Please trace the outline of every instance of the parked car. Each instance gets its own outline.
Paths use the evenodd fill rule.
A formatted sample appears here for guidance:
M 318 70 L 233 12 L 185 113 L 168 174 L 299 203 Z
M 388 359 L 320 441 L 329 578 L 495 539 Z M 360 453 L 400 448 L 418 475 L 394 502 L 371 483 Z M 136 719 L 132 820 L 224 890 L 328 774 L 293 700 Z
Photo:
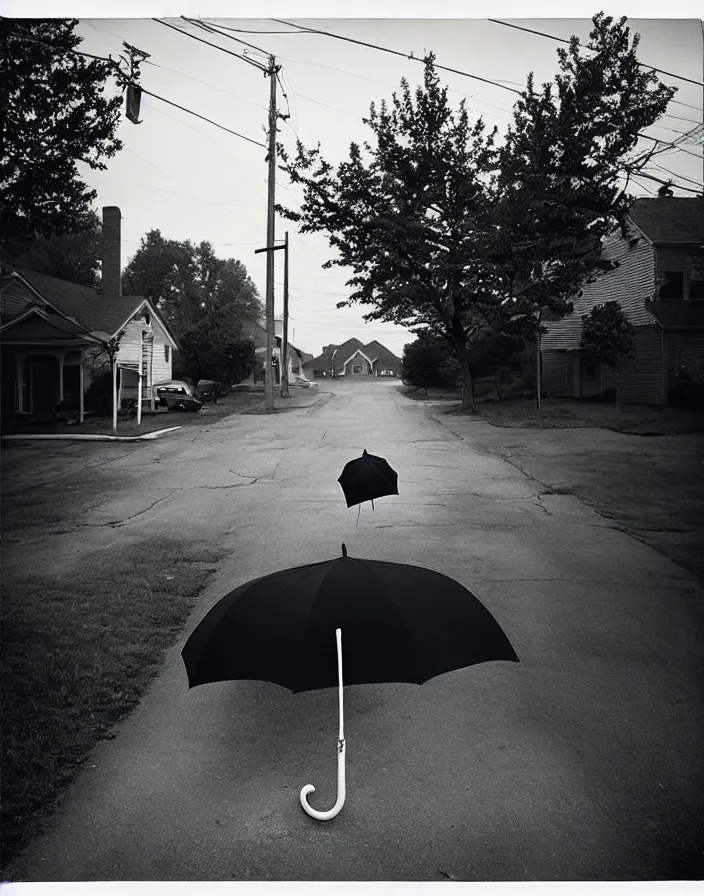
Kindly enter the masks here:
M 190 395 L 166 393 L 164 397 L 169 411 L 192 412 L 198 412 L 203 406 L 203 402 Z
M 190 386 L 182 381 L 170 380 L 160 382 L 153 385 L 153 392 L 156 406 L 168 406 L 167 396 L 177 396 L 194 398 L 193 392 Z
M 217 399 L 227 394 L 229 389 L 220 382 L 204 379 L 199 380 L 194 393 L 195 397 L 204 402 L 215 401 L 217 404 Z

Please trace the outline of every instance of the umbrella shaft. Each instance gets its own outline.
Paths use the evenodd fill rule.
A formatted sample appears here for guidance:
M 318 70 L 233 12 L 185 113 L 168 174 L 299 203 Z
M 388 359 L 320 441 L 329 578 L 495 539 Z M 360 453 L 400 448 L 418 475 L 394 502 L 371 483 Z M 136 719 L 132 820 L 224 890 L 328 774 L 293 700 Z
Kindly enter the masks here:
M 339 740 L 341 745 L 344 744 L 344 724 L 343 701 L 343 679 L 342 656 L 341 629 L 337 629 L 336 632 L 338 669 L 338 685 L 339 707 Z

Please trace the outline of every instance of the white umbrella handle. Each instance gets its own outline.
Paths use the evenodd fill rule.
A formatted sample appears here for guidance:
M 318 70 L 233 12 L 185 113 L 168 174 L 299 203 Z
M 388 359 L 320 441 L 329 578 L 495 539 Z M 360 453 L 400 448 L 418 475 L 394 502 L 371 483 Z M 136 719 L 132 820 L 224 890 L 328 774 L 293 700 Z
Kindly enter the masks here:
M 344 737 L 343 714 L 343 685 L 342 662 L 341 629 L 336 630 L 338 666 L 339 712 L 338 763 L 337 799 L 332 808 L 326 811 L 319 811 L 310 806 L 307 800 L 308 795 L 315 791 L 315 786 L 310 784 L 303 787 L 300 794 L 300 800 L 303 810 L 312 817 L 320 821 L 326 821 L 335 817 L 341 810 L 344 804 L 346 796 L 345 775 L 345 758 L 346 746 Z

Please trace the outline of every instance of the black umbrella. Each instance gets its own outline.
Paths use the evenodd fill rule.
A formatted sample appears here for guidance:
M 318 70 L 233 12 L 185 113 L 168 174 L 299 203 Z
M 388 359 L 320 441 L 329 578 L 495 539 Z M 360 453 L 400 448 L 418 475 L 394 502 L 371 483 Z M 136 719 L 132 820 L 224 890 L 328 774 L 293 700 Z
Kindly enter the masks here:
M 388 495 L 398 495 L 398 475 L 384 458 L 369 454 L 365 449 L 362 456 L 351 461 L 346 464 L 338 480 L 343 490 L 348 508 L 366 501 L 371 501 L 373 506 L 373 499 Z
M 422 567 L 380 561 L 349 558 L 343 544 L 341 558 L 286 570 L 243 584 L 218 601 L 191 634 L 182 651 L 190 687 L 216 681 L 244 679 L 270 681 L 296 692 L 339 686 L 338 797 L 332 809 L 322 813 L 309 806 L 305 797 L 316 789 L 310 784 L 302 789 L 300 799 L 305 812 L 321 821 L 332 818 L 341 810 L 345 797 L 341 632 L 345 633 L 345 681 L 346 685 L 387 682 L 407 682 L 421 684 L 438 675 L 484 661 L 503 660 L 518 662 L 516 653 L 496 620 L 472 593 L 451 578 Z

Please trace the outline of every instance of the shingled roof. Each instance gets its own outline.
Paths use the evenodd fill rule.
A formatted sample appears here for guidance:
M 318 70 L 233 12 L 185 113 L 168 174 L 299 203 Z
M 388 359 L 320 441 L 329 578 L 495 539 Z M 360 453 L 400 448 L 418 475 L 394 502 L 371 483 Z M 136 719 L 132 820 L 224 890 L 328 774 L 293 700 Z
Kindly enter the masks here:
M 642 198 L 635 201 L 629 213 L 632 220 L 654 244 L 671 243 L 704 245 L 704 198 L 666 197 Z
M 142 296 L 107 296 L 99 294 L 95 289 L 24 269 L 15 268 L 16 272 L 44 299 L 69 317 L 74 319 L 92 332 L 102 332 L 112 336 L 127 322 L 137 309 L 146 299 Z

